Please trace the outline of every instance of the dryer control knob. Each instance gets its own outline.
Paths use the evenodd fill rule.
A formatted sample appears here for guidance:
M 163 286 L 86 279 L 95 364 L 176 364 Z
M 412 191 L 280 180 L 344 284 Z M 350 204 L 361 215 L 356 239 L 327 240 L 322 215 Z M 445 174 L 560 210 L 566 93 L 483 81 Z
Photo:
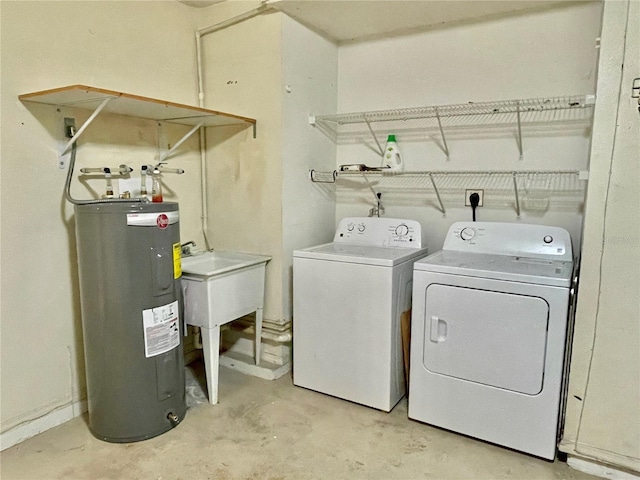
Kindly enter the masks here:
M 553 241 L 553 237 L 549 235 L 546 235 L 543 239 L 544 243 L 548 244 L 552 242 Z
M 460 238 L 465 241 L 470 240 L 474 238 L 476 233 L 474 229 L 469 227 L 465 227 L 460 233 Z
M 353 223 L 349 223 L 347 226 L 347 230 L 350 232 L 354 230 L 355 225 Z
M 358 225 L 358 228 L 357 226 L 359 232 L 364 232 L 366 227 L 364 223 L 362 223 Z

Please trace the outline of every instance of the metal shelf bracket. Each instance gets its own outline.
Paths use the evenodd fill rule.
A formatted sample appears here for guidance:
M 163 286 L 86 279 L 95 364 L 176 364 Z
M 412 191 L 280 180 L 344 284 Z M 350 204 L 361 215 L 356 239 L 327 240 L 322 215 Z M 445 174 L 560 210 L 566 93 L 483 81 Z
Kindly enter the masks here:
M 363 116 L 364 121 L 366 124 L 378 148 L 380 155 L 383 156 L 384 154 L 384 150 L 382 146 L 380 144 L 371 126 L 370 121 L 365 117 L 367 116 Z
M 163 162 L 169 158 L 177 149 L 201 127 L 203 126 L 204 122 L 201 122 L 196 125 L 179 140 L 179 141 L 174 144 L 172 148 L 163 155 L 160 156 L 159 162 Z M 255 123 L 254 126 L 255 129 Z
M 444 218 L 446 216 L 446 212 L 437 187 L 435 181 L 434 181 L 432 173 L 427 174 L 429 177 L 435 192 L 438 201 L 440 205 L 440 209 L 439 209 L 442 213 Z
M 519 153 L 520 154 L 519 159 L 520 161 L 524 160 L 523 149 L 522 135 L 521 124 L 520 105 L 520 101 L 517 101 L 516 104 L 517 121 L 518 133 L 518 138 L 517 136 Z
M 103 100 L 96 109 L 77 131 L 65 146 L 62 150 L 59 156 L 59 160 L 58 165 L 60 169 L 66 168 L 66 160 L 65 155 L 71 148 L 74 143 L 76 143 L 79 138 L 86 129 L 93 121 L 104 108 L 110 100 L 111 100 L 115 97 L 108 97 Z
M 450 155 L 443 128 L 438 108 L 439 107 L 435 107 L 435 113 L 437 120 L 442 140 L 443 144 L 443 150 L 446 155 L 447 159 L 447 161 L 450 160 Z
M 513 182 L 515 197 L 516 207 L 517 219 L 520 219 L 521 212 L 520 211 L 519 195 L 517 183 L 517 176 L 516 171 L 512 173 Z

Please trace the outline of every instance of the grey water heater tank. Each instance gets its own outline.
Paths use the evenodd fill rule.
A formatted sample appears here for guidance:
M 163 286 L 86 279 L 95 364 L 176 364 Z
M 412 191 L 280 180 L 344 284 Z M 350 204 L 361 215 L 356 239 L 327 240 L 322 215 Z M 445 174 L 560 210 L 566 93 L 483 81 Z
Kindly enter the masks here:
M 183 308 L 180 284 L 181 271 L 178 203 L 114 203 L 75 205 L 75 216 L 90 430 L 97 438 L 112 442 L 130 442 L 142 440 L 164 433 L 178 424 L 186 414 L 183 345 Z

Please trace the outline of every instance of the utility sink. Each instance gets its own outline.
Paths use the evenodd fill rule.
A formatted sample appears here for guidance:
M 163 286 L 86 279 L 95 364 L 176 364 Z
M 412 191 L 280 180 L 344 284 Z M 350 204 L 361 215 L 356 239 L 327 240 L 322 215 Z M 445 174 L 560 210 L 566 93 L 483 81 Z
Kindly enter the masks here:
M 242 269 L 261 264 L 265 264 L 271 257 L 259 255 L 242 253 L 218 251 L 211 251 L 182 258 L 182 270 L 184 275 L 203 277 L 209 278 Z
M 218 382 L 220 326 L 246 315 L 255 312 L 256 319 L 255 328 L 255 361 L 258 366 L 260 362 L 260 352 L 266 263 L 272 258 L 268 256 L 233 252 L 213 251 L 182 258 L 182 288 L 184 296 L 185 320 L 187 324 L 201 328 L 203 348 L 209 400 L 211 404 L 217 403 L 218 391 Z

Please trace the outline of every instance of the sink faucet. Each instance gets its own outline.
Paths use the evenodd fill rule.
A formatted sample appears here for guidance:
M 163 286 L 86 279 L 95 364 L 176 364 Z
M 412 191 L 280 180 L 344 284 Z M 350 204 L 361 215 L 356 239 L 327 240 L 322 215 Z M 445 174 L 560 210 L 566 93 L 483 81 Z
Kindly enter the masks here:
M 196 243 L 193 241 L 189 241 L 182 244 L 181 245 L 181 252 L 182 256 L 190 256 L 192 252 L 191 253 L 191 248 L 196 246 Z

